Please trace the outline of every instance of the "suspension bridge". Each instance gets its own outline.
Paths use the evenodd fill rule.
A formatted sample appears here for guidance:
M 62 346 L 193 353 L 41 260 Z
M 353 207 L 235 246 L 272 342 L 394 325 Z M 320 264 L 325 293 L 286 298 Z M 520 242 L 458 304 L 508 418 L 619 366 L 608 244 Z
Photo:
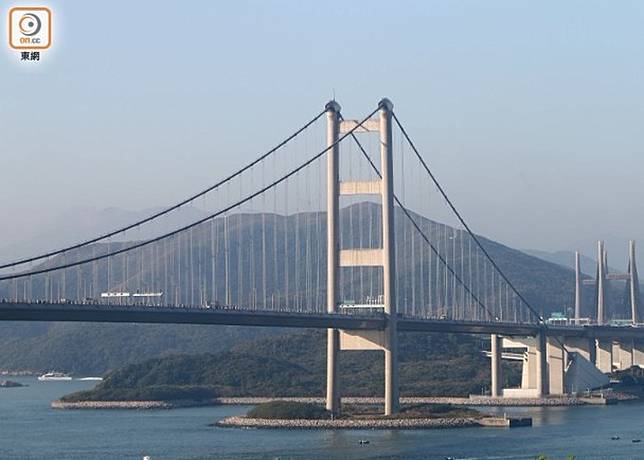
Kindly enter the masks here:
M 215 184 L 171 206 L 121 228 L 55 250 L 0 264 L 0 320 L 176 323 L 290 327 L 327 329 L 327 409 L 339 413 L 338 363 L 342 350 L 383 350 L 385 361 L 385 414 L 396 413 L 398 405 L 397 336 L 402 331 L 491 334 L 492 396 L 513 396 L 501 387 L 501 360 L 504 348 L 524 349 L 524 377 L 520 395 L 564 394 L 582 386 L 591 387 L 603 384 L 603 373 L 613 370 L 615 353 L 630 357 L 630 364 L 644 364 L 644 329 L 615 327 L 597 321 L 593 324 L 549 325 L 496 262 L 491 242 L 475 234 L 453 204 L 386 98 L 361 119 L 345 119 L 335 100 L 268 151 Z

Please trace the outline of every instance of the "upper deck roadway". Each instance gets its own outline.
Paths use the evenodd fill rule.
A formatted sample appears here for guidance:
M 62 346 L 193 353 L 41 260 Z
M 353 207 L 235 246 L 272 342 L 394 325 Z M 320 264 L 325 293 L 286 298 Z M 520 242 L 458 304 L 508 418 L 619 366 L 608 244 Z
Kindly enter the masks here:
M 197 324 L 309 328 L 333 328 L 351 330 L 375 330 L 384 328 L 387 320 L 382 314 L 361 315 L 347 314 L 305 313 L 259 311 L 234 308 L 195 308 L 152 306 L 131 306 L 103 304 L 43 303 L 0 302 L 0 321 L 56 321 Z M 397 323 L 399 331 L 483 334 L 500 334 L 508 336 L 533 336 L 543 329 L 540 325 L 502 322 L 466 321 L 399 317 Z M 644 339 L 644 328 L 589 325 L 591 326 L 549 326 L 544 330 L 548 336 L 626 339 Z

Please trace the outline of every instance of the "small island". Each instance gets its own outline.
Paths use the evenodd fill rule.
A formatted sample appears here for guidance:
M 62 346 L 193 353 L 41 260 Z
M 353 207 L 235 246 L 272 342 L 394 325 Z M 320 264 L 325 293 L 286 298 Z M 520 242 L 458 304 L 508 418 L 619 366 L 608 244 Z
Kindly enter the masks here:
M 27 385 L 17 382 L 9 380 L 0 380 L 0 388 L 14 388 L 23 387 L 27 386 Z
M 413 404 L 403 405 L 395 416 L 382 416 L 382 407 L 371 405 L 346 405 L 341 416 L 335 417 L 320 404 L 278 400 L 257 405 L 244 416 L 235 416 L 222 419 L 212 425 L 221 427 L 288 429 L 425 429 L 471 427 L 496 427 L 527 426 L 531 425 L 531 419 L 510 419 L 503 417 L 492 417 L 470 408 L 458 407 L 447 404 Z
M 325 334 L 319 331 L 308 331 L 262 338 L 239 345 L 227 351 L 189 355 L 171 355 L 130 364 L 111 371 L 93 388 L 63 396 L 51 405 L 57 409 L 148 408 L 156 409 L 219 404 L 249 405 L 276 400 L 298 399 L 302 402 L 319 403 L 326 390 Z M 401 398 L 426 398 L 422 401 L 401 401 L 408 403 L 430 403 L 447 402 L 456 404 L 459 397 L 463 405 L 470 405 L 469 394 L 480 394 L 490 380 L 488 359 L 480 353 L 480 344 L 475 338 L 465 336 L 406 333 L 400 337 L 401 383 Z M 384 391 L 384 383 L 380 377 L 382 362 L 375 352 L 348 352 L 341 361 L 342 386 L 351 389 L 351 393 L 342 395 L 346 403 L 356 403 L 350 399 L 371 399 L 365 402 L 381 403 L 380 398 Z M 509 364 L 504 369 L 505 384 L 510 387 L 520 381 L 520 372 Z M 450 401 L 437 401 L 446 397 Z

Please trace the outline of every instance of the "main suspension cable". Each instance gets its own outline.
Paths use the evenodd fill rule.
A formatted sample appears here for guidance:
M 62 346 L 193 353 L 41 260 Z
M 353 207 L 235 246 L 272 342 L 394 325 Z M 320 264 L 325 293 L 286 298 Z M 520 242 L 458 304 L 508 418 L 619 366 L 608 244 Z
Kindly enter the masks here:
M 297 130 L 274 147 L 245 166 L 239 169 L 215 184 L 171 206 L 152 215 L 113 231 L 64 248 L 0 265 L 0 270 L 13 267 L 59 255 L 72 250 L 78 249 L 122 233 L 156 219 L 177 209 L 207 194 L 211 191 L 225 184 L 240 175 L 268 157 L 287 144 L 322 117 L 326 112 L 326 108 Z
M 461 279 L 447 262 L 443 255 L 439 252 L 431 242 L 411 215 L 409 211 L 402 203 L 394 193 L 394 199 L 396 203 L 401 209 L 421 236 L 441 262 L 452 275 L 464 288 L 480 307 L 486 311 L 491 318 L 498 319 L 488 308 L 470 289 Z M 371 166 L 377 176 L 382 179 L 381 173 L 353 131 L 351 130 L 350 134 L 358 146 L 361 152 Z
M 445 191 L 429 168 L 423 157 L 421 155 L 393 110 L 392 115 L 397 125 L 401 131 L 423 167 L 457 218 L 472 238 L 476 244 L 498 273 L 530 311 L 534 315 L 538 318 L 541 323 L 545 323 L 543 317 L 539 314 L 516 288 L 510 280 L 497 264 L 468 225 L 447 195 Z
M 308 160 L 278 179 L 268 185 L 230 205 L 214 213 L 204 217 L 192 223 L 151 239 L 134 244 L 126 248 L 123 248 L 97 256 L 57 266 L 15 274 L 0 276 L 0 281 L 12 280 L 26 277 L 60 270 L 107 258 L 137 249 L 173 236 L 181 233 L 228 212 L 237 207 L 249 201 L 285 181 L 321 157 L 357 130 L 381 108 L 377 106 L 370 114 L 331 144 Z

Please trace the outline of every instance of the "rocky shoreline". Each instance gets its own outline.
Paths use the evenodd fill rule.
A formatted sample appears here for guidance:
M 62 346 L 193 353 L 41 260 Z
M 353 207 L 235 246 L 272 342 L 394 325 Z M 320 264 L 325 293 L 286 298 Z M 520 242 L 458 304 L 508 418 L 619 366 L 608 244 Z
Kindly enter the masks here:
M 510 427 L 510 419 L 494 417 L 474 418 L 420 418 L 416 419 L 406 418 L 386 418 L 318 420 L 302 419 L 287 420 L 283 419 L 263 419 L 240 416 L 233 416 L 218 421 L 214 425 L 219 427 L 236 428 L 288 429 L 414 429 L 444 429 L 474 427 Z
M 55 400 L 51 404 L 52 409 L 71 410 L 98 409 L 123 409 L 138 410 L 161 409 L 168 409 L 188 407 L 208 406 L 217 405 L 215 401 L 193 401 L 187 400 L 165 401 L 91 401 L 69 402 L 59 400 Z
M 86 401 L 70 402 L 58 400 L 52 402 L 51 407 L 55 409 L 169 409 L 174 408 L 225 405 L 255 405 L 279 400 L 284 401 L 310 403 L 324 403 L 324 398 L 320 397 L 222 397 L 205 400 L 178 400 L 156 401 Z M 500 406 L 519 407 L 556 406 L 574 406 L 590 404 L 602 404 L 601 400 L 594 401 L 590 398 L 570 397 L 522 398 L 496 398 L 476 396 L 466 397 L 404 397 L 400 399 L 402 404 L 447 404 L 461 406 Z M 357 404 L 374 405 L 383 403 L 383 398 L 355 397 L 343 397 L 342 402 L 346 404 Z
M 27 385 L 17 382 L 9 380 L 0 380 L 0 388 L 18 388 L 27 386 Z

